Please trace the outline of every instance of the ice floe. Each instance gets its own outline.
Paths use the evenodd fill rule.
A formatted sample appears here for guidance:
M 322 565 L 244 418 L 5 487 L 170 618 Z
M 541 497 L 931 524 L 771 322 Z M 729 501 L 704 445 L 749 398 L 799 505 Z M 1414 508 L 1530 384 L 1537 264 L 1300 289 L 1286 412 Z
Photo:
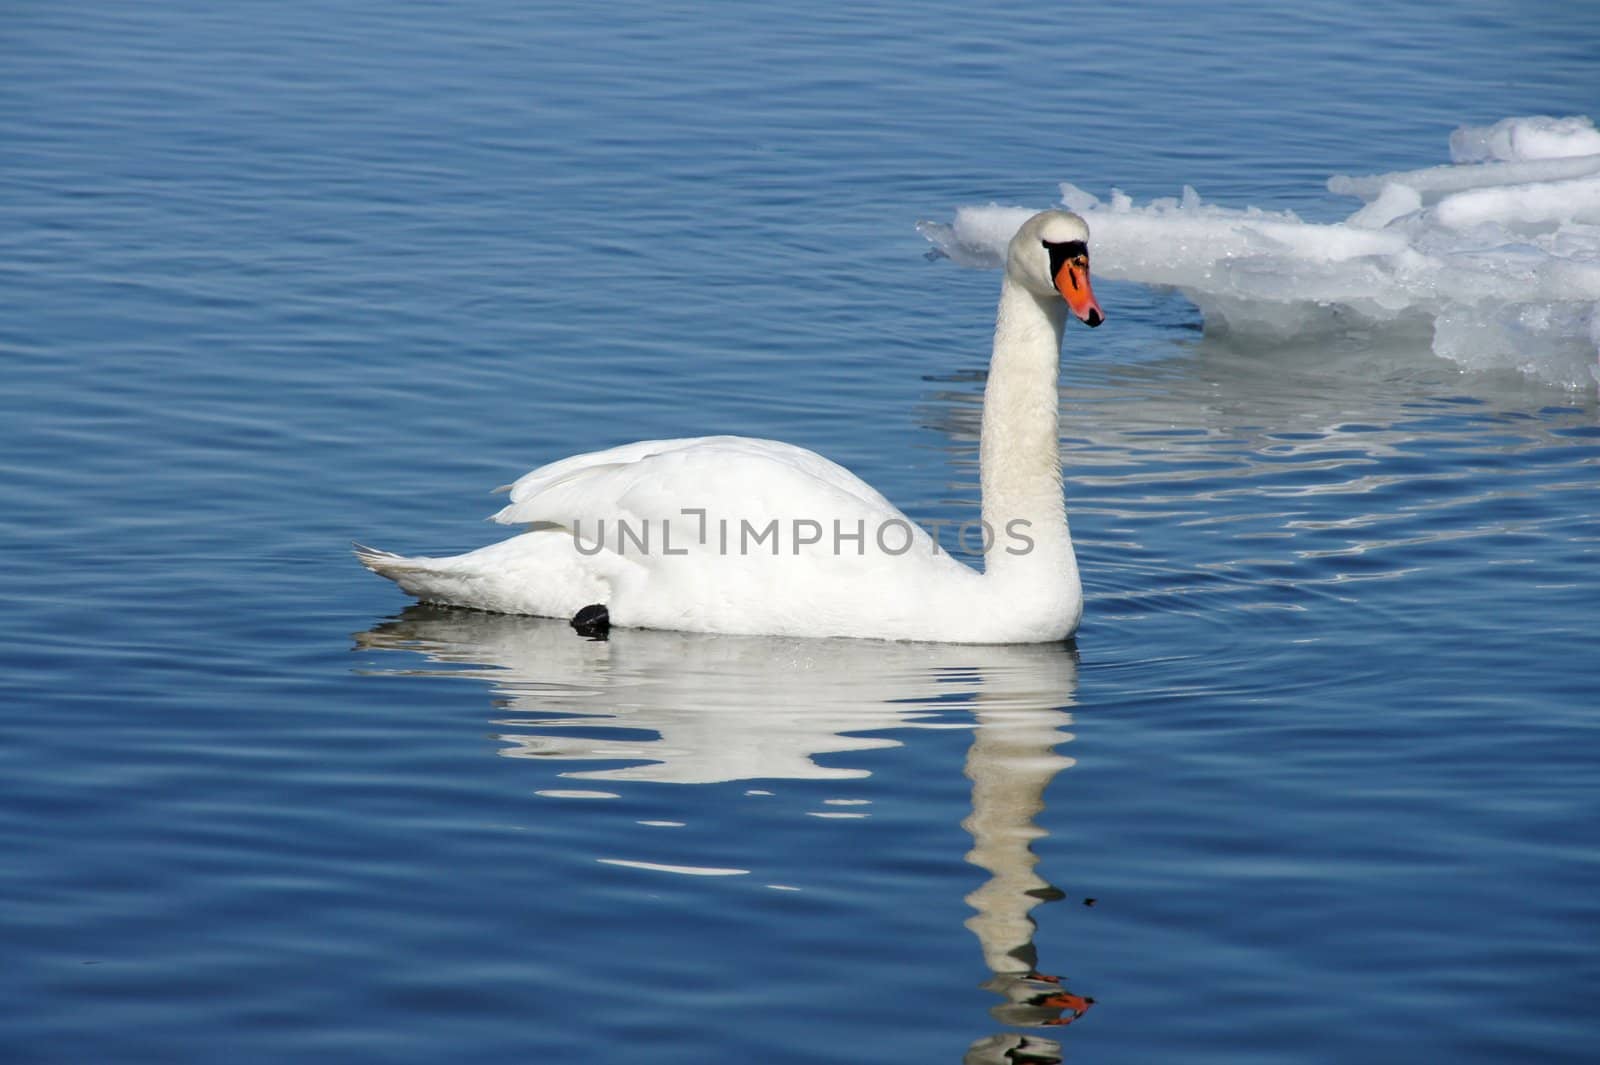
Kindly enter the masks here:
M 1365 201 L 1344 222 L 1329 224 L 1306 223 L 1292 212 L 1228 207 L 1204 202 L 1194 189 L 1141 205 L 1114 188 L 1106 200 L 1065 182 L 1060 202 L 1089 220 L 1096 275 L 1177 289 L 1202 310 L 1208 332 L 1255 344 L 1406 329 L 1430 338 L 1433 352 L 1471 370 L 1514 368 L 1535 378 L 1571 388 L 1594 388 L 1600 372 L 1600 133 L 1588 118 L 1525 117 L 1456 130 L 1450 137 L 1451 163 L 1420 170 L 1329 179 L 1329 192 Z M 1008 240 L 1033 207 L 962 206 L 951 223 L 919 223 L 919 230 L 954 261 L 973 266 L 999 266 Z

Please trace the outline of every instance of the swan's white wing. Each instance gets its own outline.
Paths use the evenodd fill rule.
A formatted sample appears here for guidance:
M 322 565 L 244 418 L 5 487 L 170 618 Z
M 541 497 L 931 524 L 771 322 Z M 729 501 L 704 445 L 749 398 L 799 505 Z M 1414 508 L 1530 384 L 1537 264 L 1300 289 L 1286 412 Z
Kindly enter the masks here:
M 512 502 L 493 517 L 503 524 L 553 523 L 569 529 L 595 530 L 601 520 L 674 524 L 679 537 L 703 521 L 746 520 L 763 527 L 769 520 L 820 522 L 828 533 L 837 519 L 853 530 L 857 521 L 867 521 L 869 538 L 880 523 L 906 519 L 887 499 L 849 471 L 812 451 L 775 441 L 725 436 L 642 442 L 565 459 L 530 472 L 510 486 Z M 924 532 L 912 525 L 915 546 L 931 547 Z M 895 530 L 896 547 L 903 536 Z
M 569 459 L 531 473 L 511 487 L 513 502 L 494 516 L 500 523 L 548 523 L 570 531 L 583 565 L 604 579 L 613 622 L 640 627 L 776 633 L 848 633 L 872 625 L 861 634 L 917 632 L 937 603 L 968 593 L 977 574 L 939 549 L 934 539 L 853 474 L 808 450 L 774 442 L 733 436 L 641 443 Z
M 718 491 L 716 483 L 728 481 L 732 473 L 764 471 L 781 478 L 799 475 L 801 483 L 787 486 L 805 491 L 812 486 L 829 486 L 856 498 L 865 507 L 895 516 L 899 512 L 876 490 L 847 469 L 810 450 L 777 441 L 735 436 L 713 436 L 636 442 L 601 451 L 577 455 L 539 467 L 501 489 L 510 491 L 511 504 L 495 515 L 494 520 L 506 524 L 558 520 L 539 513 L 546 508 L 540 501 L 553 488 L 582 481 L 588 493 L 632 482 L 640 476 L 695 476 L 695 481 L 673 485 L 691 495 Z M 621 478 L 601 480 L 592 475 L 603 472 L 623 474 Z M 670 456 L 675 457 L 663 463 L 650 461 Z

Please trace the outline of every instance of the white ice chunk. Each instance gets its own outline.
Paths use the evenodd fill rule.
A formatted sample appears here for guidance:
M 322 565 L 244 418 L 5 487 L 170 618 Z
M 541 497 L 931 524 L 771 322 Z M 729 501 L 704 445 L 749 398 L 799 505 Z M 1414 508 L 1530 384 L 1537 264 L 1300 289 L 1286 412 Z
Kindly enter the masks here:
M 1532 183 L 1517 186 L 1473 189 L 1451 195 L 1440 201 L 1435 210 L 1436 221 L 1457 231 L 1486 223 L 1526 227 L 1543 227 L 1569 221 L 1588 223 L 1600 222 L 1600 177 L 1568 181 Z
M 1390 330 L 1431 335 L 1434 353 L 1472 369 L 1513 367 L 1531 376 L 1574 388 L 1592 388 L 1600 375 L 1600 135 L 1588 119 L 1533 118 L 1458 130 L 1452 142 L 1457 157 L 1502 159 L 1363 178 L 1333 177 L 1328 188 L 1370 201 L 1341 224 L 1306 224 L 1292 213 L 1206 204 L 1195 190 L 1140 205 L 1115 188 L 1105 200 L 1069 183 L 1061 186 L 1061 203 L 1083 215 L 1090 227 L 1094 270 L 1098 276 L 1177 288 L 1202 310 L 1208 331 L 1257 342 L 1335 332 L 1344 335 Z M 951 258 L 968 265 L 999 266 L 1010 238 L 1032 208 L 992 206 L 959 208 L 950 224 L 919 223 L 919 229 Z
M 1072 211 L 1081 213 L 1099 208 L 1101 203 L 1098 197 L 1068 182 L 1064 182 L 1059 185 L 1062 204 Z
M 1477 165 L 1448 165 L 1403 172 L 1396 172 L 1367 176 L 1336 175 L 1328 179 L 1327 186 L 1332 193 L 1374 200 L 1390 185 L 1402 185 L 1415 189 L 1427 200 L 1435 200 L 1441 195 L 1473 188 L 1518 185 L 1530 182 L 1558 181 L 1600 174 L 1600 154 L 1568 158 L 1522 162 L 1500 162 Z
M 1487 161 L 1519 161 L 1563 158 L 1600 153 L 1600 134 L 1587 116 L 1556 118 L 1545 115 L 1504 119 L 1488 127 L 1460 126 L 1450 137 L 1451 160 L 1456 164 Z
M 1433 345 L 1435 352 L 1470 369 L 1489 370 L 1511 366 L 1532 377 L 1575 383 L 1585 381 L 1594 373 L 1595 350 L 1600 344 L 1600 316 L 1592 306 L 1562 303 L 1515 303 L 1507 304 L 1456 304 L 1446 308 L 1435 321 Z
M 1399 183 L 1386 183 L 1377 197 L 1365 207 L 1349 217 L 1346 224 L 1365 229 L 1381 229 L 1399 218 L 1422 209 L 1422 196 L 1413 186 Z

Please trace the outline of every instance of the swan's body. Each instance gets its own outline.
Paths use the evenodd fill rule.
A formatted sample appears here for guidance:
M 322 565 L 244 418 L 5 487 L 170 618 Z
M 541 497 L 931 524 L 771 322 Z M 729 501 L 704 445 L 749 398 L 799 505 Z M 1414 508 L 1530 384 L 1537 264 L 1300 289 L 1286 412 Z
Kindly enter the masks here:
M 732 436 L 642 442 L 573 457 L 536 469 L 510 486 L 510 503 L 493 517 L 500 523 L 535 526 L 529 532 L 466 554 L 442 558 L 410 558 L 359 548 L 360 561 L 422 600 L 501 612 L 570 618 L 586 605 L 603 604 L 613 625 L 723 633 L 857 637 L 975 643 L 1030 643 L 1063 639 L 1075 630 L 1082 612 L 1081 588 L 1063 501 L 1058 436 L 1058 360 L 1067 307 L 1094 326 L 1103 318 L 1087 282 L 1087 226 L 1075 215 L 1054 210 L 1031 218 L 1012 241 L 999 306 L 980 442 L 983 529 L 992 542 L 981 574 L 939 549 L 934 539 L 854 474 L 809 450 L 773 441 Z

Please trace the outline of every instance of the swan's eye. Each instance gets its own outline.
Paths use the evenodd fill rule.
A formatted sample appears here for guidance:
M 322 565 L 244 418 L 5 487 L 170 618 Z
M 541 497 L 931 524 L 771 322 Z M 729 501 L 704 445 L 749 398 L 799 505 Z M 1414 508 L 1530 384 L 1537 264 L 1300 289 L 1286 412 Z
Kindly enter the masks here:
M 1046 240 L 1041 242 L 1049 254 L 1050 272 L 1052 279 L 1060 277 L 1063 266 L 1069 263 L 1086 271 L 1088 264 L 1088 254 L 1086 242 L 1079 240 L 1056 242 Z

